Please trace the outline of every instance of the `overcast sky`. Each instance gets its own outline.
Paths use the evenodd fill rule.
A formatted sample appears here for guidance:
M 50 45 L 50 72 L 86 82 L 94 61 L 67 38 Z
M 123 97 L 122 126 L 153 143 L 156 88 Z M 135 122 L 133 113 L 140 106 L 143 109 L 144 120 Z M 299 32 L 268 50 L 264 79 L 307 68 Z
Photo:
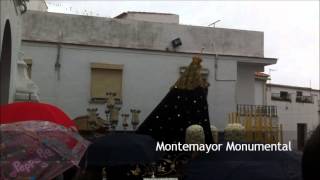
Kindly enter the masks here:
M 74 0 L 70 1 L 58 0 L 60 1 L 46 0 L 49 12 L 56 12 L 76 14 L 86 14 L 105 17 L 113 17 L 123 12 L 130 11 L 140 11 L 171 13 L 180 15 L 180 24 L 207 26 L 211 23 L 217 20 L 221 20 L 215 27 L 262 31 L 264 32 L 265 57 L 278 58 L 278 64 L 265 67 L 265 72 L 268 73 L 270 68 L 275 71 L 271 71 L 272 83 L 310 87 L 319 89 L 319 1 L 242 1 L 238 2 L 228 1 L 138 1 L 111 1 L 103 0 L 95 1 L 91 0 L 87 1 L 78 1 Z

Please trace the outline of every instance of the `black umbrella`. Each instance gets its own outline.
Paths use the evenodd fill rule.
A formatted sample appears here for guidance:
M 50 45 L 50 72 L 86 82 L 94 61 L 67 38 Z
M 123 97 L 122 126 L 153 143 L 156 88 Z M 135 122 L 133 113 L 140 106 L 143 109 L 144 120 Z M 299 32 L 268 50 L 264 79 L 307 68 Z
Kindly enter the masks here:
M 242 151 L 238 152 L 226 151 L 223 150 L 218 152 L 210 154 L 204 157 L 194 160 L 190 161 L 185 170 L 186 180 L 209 180 L 213 179 L 218 180 L 248 180 L 246 179 L 255 180 L 302 180 L 300 162 L 301 164 L 301 156 L 293 152 L 284 152 L 280 151 L 270 152 L 248 152 Z
M 150 163 L 158 160 L 159 156 L 156 150 L 156 143 L 154 139 L 147 135 L 142 135 L 130 133 L 114 133 L 95 139 L 88 149 L 84 158 L 85 158 L 83 162 L 88 166 L 102 167 L 105 166 L 131 165 L 141 163 Z

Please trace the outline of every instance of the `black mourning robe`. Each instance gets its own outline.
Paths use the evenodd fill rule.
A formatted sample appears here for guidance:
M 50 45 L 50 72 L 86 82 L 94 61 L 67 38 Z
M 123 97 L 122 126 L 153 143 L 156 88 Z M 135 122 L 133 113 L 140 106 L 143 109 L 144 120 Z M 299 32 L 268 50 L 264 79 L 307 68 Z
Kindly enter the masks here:
M 213 143 L 213 140 L 210 127 L 210 123 L 208 111 L 207 94 L 207 88 L 199 87 L 191 90 L 185 89 L 181 89 L 174 87 L 169 92 L 156 108 L 152 112 L 140 126 L 137 130 L 137 133 L 146 134 L 150 135 L 156 140 L 160 142 L 169 143 L 185 143 L 185 137 L 186 129 L 191 125 L 197 124 L 202 126 L 204 130 L 205 134 L 205 143 L 209 144 Z

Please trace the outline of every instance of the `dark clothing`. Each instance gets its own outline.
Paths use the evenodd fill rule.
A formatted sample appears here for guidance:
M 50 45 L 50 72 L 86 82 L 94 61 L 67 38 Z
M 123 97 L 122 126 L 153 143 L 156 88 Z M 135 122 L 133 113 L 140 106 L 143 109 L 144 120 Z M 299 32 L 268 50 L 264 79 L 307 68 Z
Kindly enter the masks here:
M 147 118 L 140 126 L 136 132 L 142 134 L 147 134 L 151 136 L 158 141 L 162 141 L 166 143 L 178 143 L 176 142 L 185 143 L 185 135 L 186 129 L 191 125 L 197 124 L 202 126 L 204 130 L 205 134 L 205 142 L 208 144 L 213 142 L 210 126 L 209 114 L 208 113 L 207 92 L 207 88 L 198 87 L 198 88 L 191 90 L 172 88 L 166 96 Z
M 316 180 L 320 179 L 320 168 L 319 164 L 320 160 L 320 125 L 319 125 L 307 142 L 305 147 L 304 148 L 303 156 L 302 161 L 302 171 L 304 180 Z

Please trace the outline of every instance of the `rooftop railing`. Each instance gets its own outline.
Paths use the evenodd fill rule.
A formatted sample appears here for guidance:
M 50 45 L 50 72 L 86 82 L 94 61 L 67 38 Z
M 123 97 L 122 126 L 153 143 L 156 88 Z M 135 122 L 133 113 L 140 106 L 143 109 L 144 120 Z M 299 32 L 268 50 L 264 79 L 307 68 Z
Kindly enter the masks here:
M 271 96 L 272 101 L 273 100 L 282 101 L 286 101 L 291 102 L 291 94 L 287 94 L 283 95 L 280 93 L 272 93 Z
M 297 96 L 296 98 L 296 102 L 303 103 L 314 103 L 313 98 L 313 96 Z
M 241 104 L 237 104 L 237 113 L 241 116 L 245 116 L 249 114 L 257 114 L 261 116 L 275 117 L 279 116 L 277 114 L 277 108 L 276 106 L 268 105 L 253 105 Z

